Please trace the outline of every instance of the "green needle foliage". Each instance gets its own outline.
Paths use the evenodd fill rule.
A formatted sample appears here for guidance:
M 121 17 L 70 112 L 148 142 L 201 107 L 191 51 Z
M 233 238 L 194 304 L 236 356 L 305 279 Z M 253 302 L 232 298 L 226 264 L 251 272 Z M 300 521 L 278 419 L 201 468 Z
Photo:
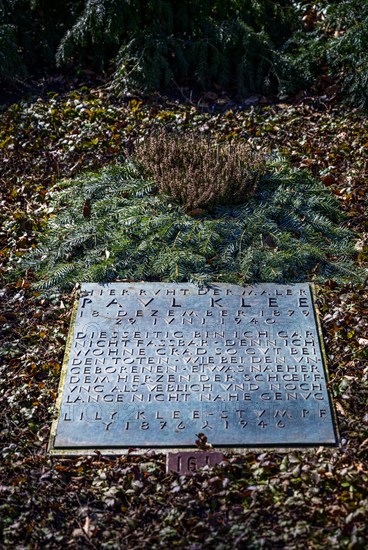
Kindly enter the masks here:
M 211 215 L 189 216 L 182 206 L 170 196 L 157 193 L 154 183 L 142 179 L 141 171 L 132 163 L 108 167 L 95 174 L 88 173 L 76 179 L 64 182 L 62 189 L 54 194 L 52 205 L 56 214 L 50 218 L 47 230 L 40 239 L 40 245 L 22 260 L 22 268 L 38 272 L 38 288 L 59 290 L 71 288 L 75 283 L 84 281 L 143 280 L 207 282 L 218 281 L 239 283 L 268 282 L 293 282 L 309 280 L 323 281 L 332 278 L 340 283 L 362 278 L 352 260 L 354 252 L 351 232 L 341 226 L 342 215 L 336 198 L 307 172 L 296 172 L 280 160 L 270 166 L 271 172 L 260 179 L 258 191 L 243 204 L 219 206 Z

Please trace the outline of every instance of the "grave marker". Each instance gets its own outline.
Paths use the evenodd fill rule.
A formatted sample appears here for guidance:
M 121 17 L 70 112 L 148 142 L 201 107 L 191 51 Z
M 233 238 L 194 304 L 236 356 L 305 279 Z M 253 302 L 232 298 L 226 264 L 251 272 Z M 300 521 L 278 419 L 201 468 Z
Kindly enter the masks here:
M 221 463 L 224 459 L 223 453 L 214 451 L 183 451 L 176 453 L 167 453 L 166 471 L 179 473 L 181 475 L 190 475 L 202 468 L 207 467 L 212 467 Z
M 59 416 L 53 425 L 50 447 L 52 453 L 78 454 L 99 450 L 106 453 L 125 453 L 129 448 L 170 450 L 194 447 L 197 432 L 204 433 L 215 448 L 240 448 L 256 446 L 303 446 L 336 445 L 337 441 L 334 418 L 327 389 L 327 377 L 319 329 L 314 310 L 311 285 L 307 284 L 280 285 L 264 284 L 243 287 L 229 284 L 213 284 L 206 289 L 190 284 L 146 283 L 115 283 L 106 285 L 82 284 L 78 306 L 71 325 L 58 398 Z

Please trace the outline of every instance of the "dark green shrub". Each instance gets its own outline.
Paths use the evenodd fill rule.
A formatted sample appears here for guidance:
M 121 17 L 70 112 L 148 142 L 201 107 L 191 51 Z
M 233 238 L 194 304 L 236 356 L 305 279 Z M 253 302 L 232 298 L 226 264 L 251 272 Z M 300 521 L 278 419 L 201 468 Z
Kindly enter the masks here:
M 264 94 L 294 94 L 305 87 L 321 95 L 330 87 L 342 91 L 341 96 L 358 106 L 368 106 L 368 3 L 356 0 L 306 2 L 259 0 L 146 0 L 80 0 L 61 2 L 50 0 L 0 0 L 0 79 L 10 81 L 26 74 L 38 75 L 55 68 L 56 58 L 60 69 L 77 71 L 87 69 L 108 71 L 112 78 L 114 88 L 118 93 L 159 90 L 171 84 L 207 87 L 219 86 L 244 95 L 256 92 Z
M 18 53 L 15 31 L 14 27 L 7 25 L 0 25 L 0 80 L 11 82 L 16 78 L 25 75 L 25 68 Z
M 257 32 L 241 20 L 224 21 L 217 23 L 209 19 L 205 25 L 205 29 L 198 29 L 193 39 L 187 40 L 179 36 L 151 33 L 136 35 L 125 45 L 120 50 L 117 57 L 117 68 L 114 75 L 114 86 L 117 91 L 125 91 L 133 89 L 148 90 L 159 89 L 173 81 L 187 82 L 205 87 L 215 84 L 236 89 L 241 94 L 251 93 L 256 91 L 265 93 L 276 90 L 274 64 L 275 58 L 272 43 L 264 31 Z
M 315 19 L 310 28 L 299 29 L 284 45 L 281 51 L 281 62 L 277 69 L 281 81 L 280 92 L 294 93 L 304 86 L 320 91 L 326 89 L 326 81 L 336 92 L 339 88 L 341 98 L 360 107 L 366 107 L 368 103 L 368 3 L 360 0 L 344 0 L 337 2 L 323 0 L 303 7 L 299 15 L 300 19 L 306 9 L 307 16 Z
M 128 89 L 157 90 L 174 81 L 207 87 L 213 84 L 235 88 L 240 92 L 269 91 L 277 89 L 277 77 L 274 70 L 275 48 L 282 44 L 290 34 L 293 11 L 291 0 L 231 0 L 219 1 L 201 0 L 82 0 L 59 2 L 52 0 L 1 0 L 0 5 L 3 15 L 3 22 L 0 14 L 0 51 L 10 52 L 1 74 L 19 74 L 21 65 L 31 74 L 38 74 L 55 67 L 55 56 L 60 67 L 76 70 L 88 68 L 100 71 L 115 67 L 114 84 L 119 93 Z
M 330 25 L 336 29 L 334 37 L 328 41 L 326 48 L 326 56 L 330 74 L 337 79 L 341 86 L 343 93 L 349 101 L 360 107 L 368 107 L 368 3 L 357 0 L 345 0 L 336 5 L 331 4 L 327 12 Z
M 235 204 L 244 201 L 254 193 L 259 177 L 264 173 L 266 164 L 264 154 L 255 150 L 247 143 L 237 143 L 233 144 L 225 143 L 216 144 L 206 138 L 186 134 L 178 136 L 162 132 L 155 135 L 137 145 L 135 153 L 136 162 L 140 164 L 146 177 L 153 179 L 160 193 L 167 194 L 184 206 L 186 210 L 201 208 L 212 208 L 217 204 Z
M 90 281 L 135 280 L 190 281 L 220 281 L 240 283 L 265 282 L 297 282 L 311 279 L 321 281 L 332 278 L 338 281 L 350 281 L 360 278 L 351 258 L 354 253 L 351 233 L 340 225 L 342 217 L 336 198 L 307 172 L 296 172 L 279 162 L 273 166 L 273 174 L 262 177 L 256 194 L 245 203 L 237 206 L 222 206 L 211 216 L 193 217 L 186 214 L 181 206 L 167 196 L 155 194 L 152 183 L 140 179 L 139 171 L 131 164 L 107 168 L 96 174 L 87 174 L 75 180 L 65 182 L 63 190 L 54 195 L 53 204 L 56 214 L 50 221 L 47 231 L 40 239 L 40 245 L 23 262 L 23 268 L 35 270 L 38 274 L 40 287 L 51 289 L 71 288 L 76 282 Z
M 15 26 L 6 22 L 5 10 L 3 4 L 0 0 L 0 81 L 11 82 L 18 77 L 25 75 L 25 67 L 18 52 L 18 45 Z
M 290 34 L 293 15 L 292 2 L 288 0 L 273 2 L 269 0 L 227 0 L 220 2 L 185 0 L 156 0 L 125 2 L 114 0 L 86 0 L 83 11 L 61 41 L 58 53 L 59 64 L 85 62 L 87 52 L 95 51 L 98 62 L 106 66 L 113 53 L 117 54 L 114 80 L 115 88 L 121 91 L 134 89 L 147 90 L 159 89 L 174 80 L 208 86 L 214 83 L 236 87 L 240 93 L 275 89 L 276 79 L 274 72 L 274 46 L 282 44 Z
M 12 56 L 8 62 L 11 66 L 11 72 L 18 72 L 19 67 L 25 67 L 30 74 L 41 74 L 47 69 L 55 67 L 55 55 L 61 39 L 80 12 L 84 3 L 83 0 L 67 0 L 62 2 L 53 0 L 0 0 L 0 13 L 2 4 L 4 24 L 11 26 L 18 58 Z

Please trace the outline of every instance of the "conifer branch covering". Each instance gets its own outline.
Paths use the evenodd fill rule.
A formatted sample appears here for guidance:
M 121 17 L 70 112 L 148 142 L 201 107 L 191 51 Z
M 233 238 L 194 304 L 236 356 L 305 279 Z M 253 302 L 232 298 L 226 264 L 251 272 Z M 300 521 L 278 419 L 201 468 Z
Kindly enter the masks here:
M 322 281 L 332 279 L 341 282 L 360 280 L 362 276 L 353 263 L 354 247 L 351 232 L 342 226 L 343 217 L 336 198 L 307 172 L 297 172 L 278 160 L 269 167 L 271 172 L 261 177 L 255 194 L 239 205 L 219 205 L 213 212 L 194 217 L 187 214 L 181 205 L 171 197 L 158 193 L 153 182 L 141 179 L 140 169 L 131 163 L 109 167 L 96 174 L 86 174 L 78 179 L 64 182 L 63 189 L 55 194 L 53 204 L 56 214 L 50 221 L 46 232 L 40 240 L 40 246 L 23 260 L 22 269 L 32 269 L 38 273 L 38 287 L 57 290 L 71 288 L 76 282 L 124 280 L 193 281 L 201 282 L 212 281 L 232 282 L 242 284 L 258 282 L 298 282 L 308 280 Z M 90 217 L 86 218 L 82 213 L 87 199 L 90 205 Z

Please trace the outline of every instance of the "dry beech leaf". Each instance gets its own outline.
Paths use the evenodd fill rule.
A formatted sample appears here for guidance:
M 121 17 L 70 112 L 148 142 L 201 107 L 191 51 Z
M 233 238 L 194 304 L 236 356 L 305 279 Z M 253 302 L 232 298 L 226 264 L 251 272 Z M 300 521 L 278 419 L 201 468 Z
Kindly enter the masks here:
M 86 200 L 83 207 L 83 217 L 87 219 L 89 219 L 91 216 L 91 203 L 90 199 L 86 199 Z
M 344 416 L 346 416 L 346 414 L 345 410 L 342 406 L 339 401 L 336 400 L 335 402 L 335 406 L 338 412 Z

